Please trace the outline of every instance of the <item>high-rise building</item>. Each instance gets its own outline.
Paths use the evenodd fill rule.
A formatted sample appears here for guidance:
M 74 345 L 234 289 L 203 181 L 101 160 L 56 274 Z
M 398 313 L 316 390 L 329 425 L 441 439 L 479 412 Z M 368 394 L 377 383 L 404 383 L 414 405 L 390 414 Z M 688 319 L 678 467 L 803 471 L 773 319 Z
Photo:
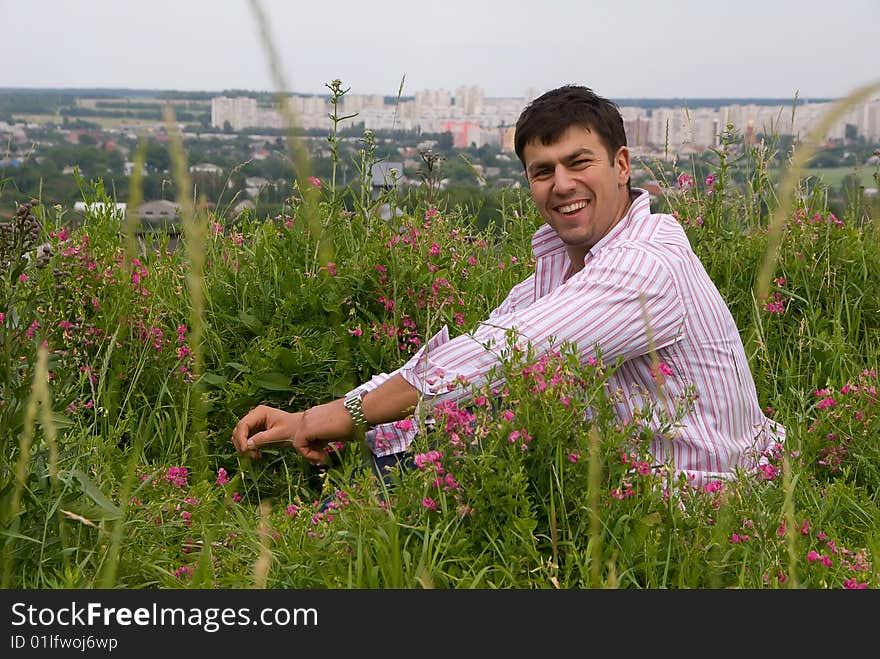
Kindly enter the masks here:
M 214 127 L 223 128 L 227 122 L 236 131 L 254 127 L 258 125 L 257 116 L 257 102 L 255 98 L 245 97 L 226 97 L 222 96 L 212 98 L 211 107 L 211 122 Z
M 456 89 L 455 94 L 455 107 L 460 108 L 466 118 L 479 114 L 482 110 L 484 98 L 484 91 L 482 87 L 476 86 L 461 86 Z

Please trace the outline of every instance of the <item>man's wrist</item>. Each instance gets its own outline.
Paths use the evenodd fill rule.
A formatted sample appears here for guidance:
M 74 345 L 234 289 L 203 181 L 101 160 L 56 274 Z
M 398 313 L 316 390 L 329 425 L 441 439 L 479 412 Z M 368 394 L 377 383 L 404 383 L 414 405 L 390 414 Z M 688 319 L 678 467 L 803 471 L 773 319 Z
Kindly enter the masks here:
M 344 407 L 348 412 L 354 424 L 355 428 L 360 429 L 366 429 L 370 427 L 363 410 L 362 403 L 364 392 L 359 390 L 355 390 L 346 395 L 343 402 Z

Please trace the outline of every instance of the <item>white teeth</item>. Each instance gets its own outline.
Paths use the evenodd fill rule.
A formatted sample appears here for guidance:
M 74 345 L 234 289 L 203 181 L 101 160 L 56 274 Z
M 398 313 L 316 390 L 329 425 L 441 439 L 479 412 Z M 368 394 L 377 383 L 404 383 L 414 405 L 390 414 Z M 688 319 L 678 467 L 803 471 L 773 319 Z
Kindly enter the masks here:
M 586 207 L 587 203 L 586 201 L 580 201 L 570 204 L 558 207 L 557 210 L 562 213 L 569 213 L 580 209 Z

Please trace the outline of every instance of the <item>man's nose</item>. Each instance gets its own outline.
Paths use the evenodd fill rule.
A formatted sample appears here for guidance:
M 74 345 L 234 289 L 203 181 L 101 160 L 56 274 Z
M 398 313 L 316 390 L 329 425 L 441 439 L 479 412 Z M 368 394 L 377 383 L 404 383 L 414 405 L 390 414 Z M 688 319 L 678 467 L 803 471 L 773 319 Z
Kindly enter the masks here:
M 555 168 L 553 185 L 554 187 L 554 191 L 558 194 L 564 194 L 572 192 L 575 188 L 575 182 L 569 171 L 565 166 L 560 164 Z

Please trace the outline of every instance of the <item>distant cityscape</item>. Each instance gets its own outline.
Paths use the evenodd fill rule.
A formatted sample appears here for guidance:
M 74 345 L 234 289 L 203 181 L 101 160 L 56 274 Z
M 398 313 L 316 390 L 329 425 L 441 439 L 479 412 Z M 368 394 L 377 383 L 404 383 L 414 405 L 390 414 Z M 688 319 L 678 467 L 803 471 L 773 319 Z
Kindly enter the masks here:
M 539 93 L 532 89 L 522 98 L 488 98 L 480 86 L 461 86 L 453 92 L 443 89 L 417 91 L 413 97 L 399 100 L 380 95 L 346 94 L 341 99 L 339 116 L 356 115 L 353 121 L 370 130 L 397 130 L 437 133 L 451 132 L 457 148 L 488 145 L 499 147 L 503 151 L 513 151 L 514 123 L 525 105 Z M 685 154 L 718 146 L 721 134 L 729 124 L 741 132 L 747 142 L 753 134 L 793 135 L 803 139 L 833 106 L 833 101 L 812 102 L 792 99 L 789 103 L 730 103 L 714 107 L 678 105 L 647 107 L 620 104 L 630 147 L 647 155 L 662 150 Z M 238 131 L 265 128 L 281 129 L 287 121 L 277 105 L 261 102 L 253 95 L 215 96 L 211 100 L 211 126 Z M 850 109 L 824 135 L 825 141 L 842 140 L 850 133 L 874 142 L 880 138 L 880 101 L 880 96 Z M 326 128 L 332 107 L 326 95 L 293 95 L 286 98 L 288 109 L 303 128 Z
M 235 217 L 246 209 L 277 214 L 288 196 L 297 174 L 283 137 L 291 124 L 299 129 L 309 154 L 311 174 L 342 187 L 368 176 L 374 200 L 393 188 L 401 192 L 424 185 L 427 157 L 435 158 L 437 190 L 491 201 L 479 205 L 486 218 L 491 214 L 496 191 L 523 186 L 522 167 L 513 152 L 514 125 L 524 107 L 541 92 L 530 89 L 520 98 L 488 97 L 480 86 L 461 86 L 454 90 L 423 90 L 405 97 L 344 93 L 334 111 L 330 95 L 289 94 L 281 104 L 275 94 L 263 91 L 235 90 L 190 92 L 135 89 L 73 89 L 41 90 L 0 88 L 0 191 L 7 203 L 36 196 L 82 213 L 83 197 L 78 180 L 102 179 L 120 207 L 129 202 L 137 148 L 143 148 L 143 170 L 138 182 L 143 202 L 135 211 L 147 225 L 176 216 L 176 184 L 170 172 L 169 128 L 181 136 L 195 189 L 224 214 Z M 616 99 L 624 119 L 628 145 L 634 157 L 633 182 L 658 195 L 666 182 L 655 165 L 664 160 L 663 170 L 673 171 L 679 161 L 708 171 L 725 132 L 731 132 L 736 151 L 782 136 L 779 145 L 768 144 L 770 168 L 784 167 L 788 146 L 812 133 L 836 103 L 836 99 L 643 99 Z M 876 171 L 880 163 L 880 96 L 848 109 L 826 129 L 810 166 L 821 169 L 836 203 L 845 203 L 845 187 L 857 179 L 867 197 L 878 195 Z M 364 132 L 374 131 L 375 158 L 369 172 L 361 172 Z M 327 139 L 333 113 L 344 118 L 334 150 Z M 167 124 L 165 110 L 172 109 L 176 125 Z M 0 218 L 10 213 L 0 205 Z

